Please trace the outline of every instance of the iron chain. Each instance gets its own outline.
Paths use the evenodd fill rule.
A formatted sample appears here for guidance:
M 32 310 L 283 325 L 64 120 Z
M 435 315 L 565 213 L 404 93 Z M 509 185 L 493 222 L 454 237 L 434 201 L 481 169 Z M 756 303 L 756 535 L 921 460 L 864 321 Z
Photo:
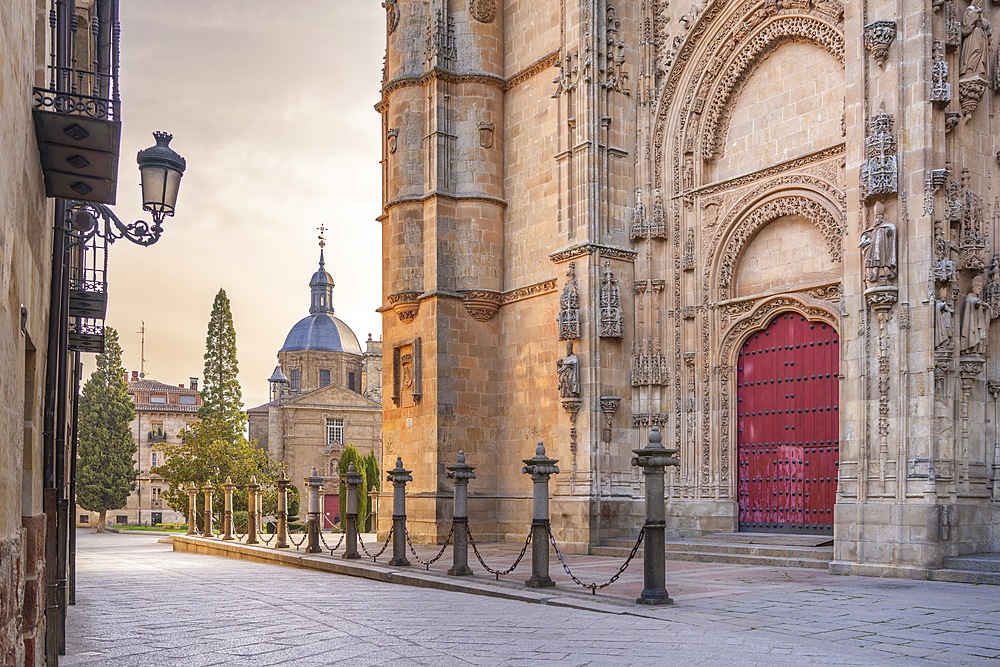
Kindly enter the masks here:
M 592 583 L 584 583 L 574 575 L 557 545 L 550 526 L 547 525 L 547 530 L 550 542 L 554 549 L 558 559 L 564 570 L 574 583 L 591 590 L 592 594 L 596 595 L 596 590 L 604 588 L 614 583 L 626 570 L 635 556 L 639 547 L 643 540 L 645 529 L 641 528 L 637 540 L 624 564 L 620 567 L 617 573 L 610 578 L 610 580 L 602 584 Z
M 384 544 L 380 550 L 374 555 L 369 552 L 365 546 L 361 537 L 361 533 L 358 533 L 358 540 L 359 544 L 366 555 L 376 561 L 378 557 L 382 555 L 387 548 L 391 540 L 395 527 L 393 524 L 391 527 Z
M 531 541 L 532 537 L 531 531 L 529 530 L 526 540 L 518 557 L 510 568 L 501 571 L 490 568 L 485 562 L 479 552 L 477 545 L 467 524 L 466 525 L 466 532 L 475 555 L 480 563 L 488 573 L 494 574 L 498 581 L 500 576 L 505 576 L 513 572 L 522 560 Z
M 449 534 L 437 555 L 428 561 L 425 561 L 420 558 L 414 548 L 413 544 L 409 535 L 407 526 L 404 519 L 403 525 L 405 538 L 414 559 L 420 563 L 425 565 L 425 569 L 429 571 L 429 566 L 441 558 L 450 543 L 454 533 L 454 521 L 452 524 Z

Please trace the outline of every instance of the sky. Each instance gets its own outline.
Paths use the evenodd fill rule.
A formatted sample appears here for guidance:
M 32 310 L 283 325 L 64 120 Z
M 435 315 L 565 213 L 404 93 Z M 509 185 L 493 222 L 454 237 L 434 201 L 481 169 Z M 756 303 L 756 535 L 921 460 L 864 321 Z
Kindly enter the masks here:
M 136 152 L 153 144 L 152 131 L 163 130 L 175 135 L 170 146 L 188 160 L 174 217 L 167 219 L 160 242 L 145 249 L 120 240 L 110 248 L 107 324 L 119 331 L 125 368 L 140 371 L 140 327 L 145 326 L 145 376 L 170 384 L 188 383 L 191 376 L 202 377 L 206 330 L 216 292 L 223 287 L 231 301 L 245 408 L 266 402 L 269 378 L 288 330 L 309 312 L 309 279 L 318 266 L 318 226 L 326 226 L 325 266 L 334 279 L 334 313 L 354 330 L 363 346 L 368 334 L 380 338 L 381 251 L 380 212 L 380 118 L 373 108 L 378 101 L 384 43 L 384 10 L 376 0 L 127 0 L 121 3 L 121 87 L 123 124 L 116 213 L 126 224 L 142 216 Z M 94 355 L 85 355 L 85 379 L 94 368 Z

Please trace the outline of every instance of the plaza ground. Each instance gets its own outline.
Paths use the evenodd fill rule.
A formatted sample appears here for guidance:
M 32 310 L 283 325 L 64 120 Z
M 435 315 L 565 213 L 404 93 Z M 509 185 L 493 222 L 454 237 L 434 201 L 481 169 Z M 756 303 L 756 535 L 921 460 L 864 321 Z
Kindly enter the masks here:
M 668 563 L 668 588 L 676 604 L 669 607 L 640 607 L 628 603 L 629 590 L 641 581 L 641 561 L 633 564 L 623 579 L 596 596 L 573 586 L 553 557 L 552 575 L 558 586 L 533 602 L 402 585 L 299 568 L 174 551 L 155 534 L 96 534 L 85 529 L 78 532 L 77 601 L 69 616 L 65 665 L 180 665 L 196 667 L 214 665 L 533 665 L 552 662 L 562 665 L 1000 665 L 1000 588 L 940 582 L 834 576 L 818 570 L 696 563 Z M 570 555 L 574 572 L 592 580 L 606 572 L 614 560 Z M 517 551 L 508 545 L 484 550 L 484 557 L 511 562 Z M 472 560 L 475 577 L 461 579 L 479 586 L 493 580 Z M 525 562 L 506 586 L 512 593 L 529 573 Z M 396 569 L 424 573 L 422 566 Z

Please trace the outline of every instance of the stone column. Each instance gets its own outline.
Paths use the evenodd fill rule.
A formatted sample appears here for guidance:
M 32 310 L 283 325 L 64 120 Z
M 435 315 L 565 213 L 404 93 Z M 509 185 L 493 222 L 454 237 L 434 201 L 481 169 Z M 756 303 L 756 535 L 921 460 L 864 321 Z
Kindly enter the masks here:
M 661 435 L 658 426 L 653 426 L 645 448 L 632 450 L 636 455 L 632 460 L 632 465 L 642 467 L 645 479 L 646 519 L 644 527 L 644 587 L 636 603 L 650 605 L 663 605 L 672 603 L 665 586 L 666 575 L 665 558 L 665 513 L 664 486 L 665 466 L 679 466 L 679 459 L 675 457 L 679 450 L 664 448 L 661 442 Z
M 476 478 L 475 467 L 467 465 L 464 450 L 459 450 L 456 465 L 446 467 L 448 477 L 455 480 L 453 524 L 453 565 L 448 571 L 448 575 L 459 576 L 474 574 L 468 564 L 468 485 L 470 480 Z
M 210 479 L 202 489 L 205 497 L 204 504 L 204 513 L 203 530 L 202 535 L 205 537 L 213 537 L 213 507 L 212 503 L 214 488 Z
M 406 483 L 412 481 L 411 471 L 403 468 L 401 457 L 397 457 L 396 467 L 388 472 L 387 481 L 393 482 L 394 490 L 393 523 L 393 556 L 389 563 L 390 565 L 405 566 L 410 564 L 405 555 L 406 542 L 405 538 L 406 522 L 405 499 L 405 491 Z
M 258 521 L 259 515 L 257 511 L 257 500 L 259 489 L 255 476 L 251 476 L 250 483 L 246 486 L 248 498 L 247 541 L 248 545 L 258 544 Z
M 548 482 L 551 474 L 558 474 L 557 460 L 551 459 L 546 456 L 543 442 L 539 440 L 534 458 L 524 460 L 523 474 L 531 474 L 533 485 L 532 556 L 532 575 L 525 583 L 526 587 L 537 588 L 552 587 L 556 584 L 549 576 L 549 503 Z
M 358 522 L 358 490 L 363 481 L 363 476 L 357 470 L 354 462 L 350 462 L 345 479 L 346 489 L 346 520 L 345 551 L 341 558 L 346 559 L 359 559 L 360 555 L 357 548 L 359 531 Z
M 223 533 L 222 540 L 233 540 L 233 511 L 232 507 L 233 491 L 237 486 L 231 482 L 231 476 L 228 476 L 222 486 L 224 493 Z
M 305 482 L 309 492 L 309 503 L 307 533 L 308 537 L 308 543 L 306 551 L 309 553 L 320 553 L 322 550 L 320 546 L 321 515 L 320 514 L 319 493 L 322 486 L 322 478 L 318 476 L 316 468 L 312 467 L 310 476 L 306 478 Z
M 193 481 L 187 489 L 189 499 L 188 526 L 187 535 L 198 535 L 197 520 L 197 509 L 196 498 L 198 491 Z
M 275 548 L 289 548 L 287 528 L 287 496 L 290 480 L 288 480 L 284 470 L 276 482 L 277 488 L 277 534 Z

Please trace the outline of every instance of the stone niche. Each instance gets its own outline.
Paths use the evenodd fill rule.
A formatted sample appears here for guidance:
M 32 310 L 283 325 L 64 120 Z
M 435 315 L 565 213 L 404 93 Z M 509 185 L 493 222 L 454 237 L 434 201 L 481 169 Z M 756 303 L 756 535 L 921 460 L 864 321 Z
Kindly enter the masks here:
M 832 258 L 822 234 L 814 224 L 802 216 L 789 215 L 780 217 L 768 223 L 753 237 L 741 255 L 734 274 L 734 295 L 738 297 L 767 293 L 802 285 L 813 285 L 840 281 L 840 265 Z

